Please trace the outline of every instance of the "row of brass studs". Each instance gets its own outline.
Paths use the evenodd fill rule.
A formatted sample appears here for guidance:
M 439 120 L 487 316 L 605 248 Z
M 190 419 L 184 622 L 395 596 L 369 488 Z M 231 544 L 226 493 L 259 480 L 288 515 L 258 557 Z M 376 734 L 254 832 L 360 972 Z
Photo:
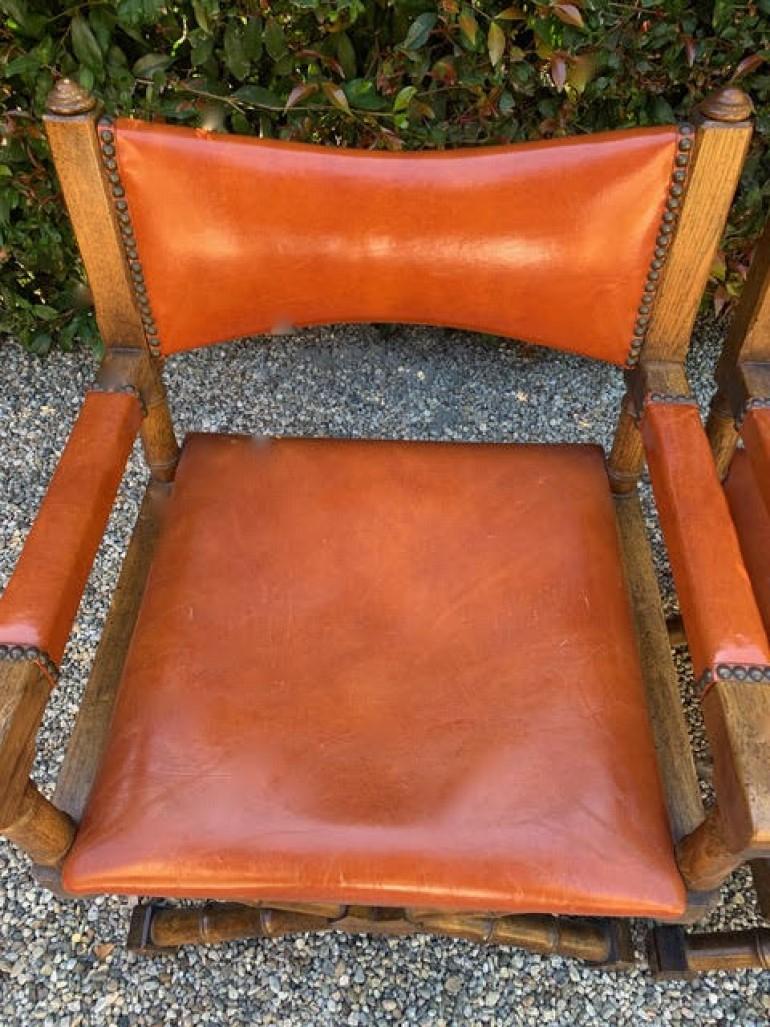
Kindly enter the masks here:
M 90 391 L 94 392 L 126 394 L 133 395 L 137 400 L 142 410 L 143 416 L 147 416 L 147 406 L 142 395 L 140 390 L 134 385 L 128 384 L 109 386 L 95 382 L 90 386 Z
M 160 356 L 160 340 L 157 327 L 152 314 L 142 267 L 138 255 L 137 246 L 124 189 L 120 177 L 116 156 L 115 138 L 112 119 L 104 116 L 99 122 L 99 138 L 103 165 L 107 176 L 122 239 L 124 252 L 130 275 L 135 299 L 140 312 L 147 341 L 153 355 Z
M 647 405 L 651 403 L 662 403 L 672 405 L 698 406 L 696 400 L 691 395 L 674 394 L 651 392 L 644 395 L 644 404 Z
M 656 239 L 656 245 L 645 283 L 641 302 L 638 310 L 627 362 L 627 367 L 633 367 L 637 364 L 645 339 L 658 286 L 679 216 L 688 172 L 688 168 L 693 142 L 693 127 L 688 124 L 680 124 L 678 128 L 677 149 L 666 204 Z
M 59 674 L 58 667 L 44 651 L 35 646 L 0 644 L 0 660 L 24 661 L 34 661 L 41 665 L 53 681 L 57 679 Z
M 714 668 L 707 668 L 700 677 L 698 684 L 702 697 L 708 690 L 711 685 L 718 681 L 725 681 L 748 682 L 757 684 L 762 683 L 770 683 L 770 666 L 754 664 L 719 664 Z

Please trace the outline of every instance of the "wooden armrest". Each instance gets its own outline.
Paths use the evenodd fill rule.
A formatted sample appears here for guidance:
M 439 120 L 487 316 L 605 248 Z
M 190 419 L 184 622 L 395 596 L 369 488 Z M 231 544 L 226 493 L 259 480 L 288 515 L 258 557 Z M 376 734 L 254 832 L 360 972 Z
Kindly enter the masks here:
M 143 415 L 142 401 L 138 391 L 129 385 L 128 391 L 111 392 L 91 391 L 87 395 L 9 583 L 0 600 L 0 660 L 33 660 L 53 683 L 77 609 Z
M 770 845 L 770 647 L 741 555 L 739 543 L 696 405 L 683 397 L 646 397 L 640 424 L 652 485 L 684 620 L 695 673 L 701 686 L 704 717 L 714 760 L 714 781 L 725 833 L 732 849 L 760 851 Z

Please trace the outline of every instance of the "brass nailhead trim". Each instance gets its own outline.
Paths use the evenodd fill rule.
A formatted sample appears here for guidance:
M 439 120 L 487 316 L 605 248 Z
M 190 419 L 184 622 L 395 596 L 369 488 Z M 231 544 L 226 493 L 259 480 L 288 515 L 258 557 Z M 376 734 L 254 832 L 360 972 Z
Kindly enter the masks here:
M 651 403 L 658 403 L 672 405 L 693 406 L 697 408 L 697 403 L 694 397 L 688 395 L 651 392 L 644 395 L 644 402 L 645 406 Z
M 677 150 L 665 205 L 655 243 L 656 247 L 648 271 L 640 304 L 637 310 L 637 317 L 625 367 L 632 368 L 637 365 L 646 336 L 651 306 L 654 301 L 661 275 L 679 216 L 682 202 L 680 198 L 685 192 L 682 183 L 686 181 L 689 156 L 693 143 L 692 139 L 693 127 L 688 124 L 679 124 L 677 128 Z
M 58 679 L 59 673 L 58 667 L 44 651 L 35 646 L 26 645 L 0 644 L 0 660 L 25 661 L 33 661 L 39 664 L 54 682 Z
M 142 268 L 137 252 L 134 232 L 116 158 L 115 136 L 112 119 L 104 116 L 99 122 L 99 138 L 103 164 L 109 183 L 123 244 L 124 253 L 129 269 L 135 300 L 140 310 L 145 336 L 151 353 L 156 356 L 161 356 L 160 341 L 147 297 Z M 100 391 L 135 391 L 146 415 L 146 409 L 140 393 L 132 385 L 113 389 L 104 389 Z
M 770 665 L 750 664 L 726 664 L 722 663 L 706 669 L 701 676 L 698 682 L 698 688 L 702 699 L 713 684 L 719 681 L 725 681 L 746 682 L 754 684 L 763 684 L 770 683 Z
M 116 385 L 112 386 L 105 385 L 95 382 L 90 386 L 90 391 L 103 393 L 126 394 L 133 395 L 139 403 L 143 413 L 143 417 L 147 415 L 147 406 L 139 389 L 135 386 L 131 384 Z

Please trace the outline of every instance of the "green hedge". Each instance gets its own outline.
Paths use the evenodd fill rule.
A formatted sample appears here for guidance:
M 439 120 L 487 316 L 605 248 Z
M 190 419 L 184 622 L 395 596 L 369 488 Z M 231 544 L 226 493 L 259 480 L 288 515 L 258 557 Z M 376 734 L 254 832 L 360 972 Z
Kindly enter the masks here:
M 0 293 L 0 328 L 39 352 L 81 341 L 97 344 L 87 290 L 55 182 L 40 119 L 46 95 L 58 74 L 72 75 L 102 98 L 108 111 L 158 117 L 217 130 L 374 148 L 438 148 L 488 144 L 592 131 L 608 127 L 669 122 L 691 111 L 693 103 L 715 87 L 739 80 L 757 106 L 757 134 L 725 245 L 725 258 L 715 269 L 717 307 L 737 292 L 770 195 L 770 0 L 659 3 L 654 0 L 576 0 L 572 3 L 501 3 L 409 0 L 299 0 L 273 3 L 266 0 L 104 0 L 61 5 L 39 0 L 0 0 Z

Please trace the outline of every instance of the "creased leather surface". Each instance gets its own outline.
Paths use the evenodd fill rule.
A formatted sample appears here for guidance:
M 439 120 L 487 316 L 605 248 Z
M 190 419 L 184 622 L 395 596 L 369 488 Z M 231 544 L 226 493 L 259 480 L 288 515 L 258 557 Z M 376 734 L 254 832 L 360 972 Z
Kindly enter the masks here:
M 738 535 L 744 561 L 752 583 L 753 589 L 766 630 L 770 632 L 770 514 L 758 487 L 756 476 L 746 451 L 738 450 L 733 457 L 725 484 L 725 492 Z
M 347 902 L 471 909 L 666 916 L 683 908 L 683 888 L 674 863 L 619 560 L 614 515 L 600 448 L 588 447 L 294 440 L 258 441 L 242 437 L 192 436 L 186 443 L 125 669 L 105 758 L 72 852 L 64 867 L 64 884 L 70 891 Z
M 140 405 L 135 397 L 121 394 L 88 392 L 8 585 L 0 600 L 0 642 L 36 646 L 46 652 L 56 664 L 60 662 L 96 552 L 100 543 L 142 416 Z
M 769 663 L 770 652 L 737 537 L 697 407 L 652 402 L 645 408 L 642 430 L 652 486 L 674 578 L 696 676 L 718 663 Z
M 675 127 L 637 129 L 506 147 L 419 154 L 374 153 L 251 139 L 124 119 L 117 122 L 117 153 L 153 312 L 165 353 L 250 334 L 332 322 L 409 322 L 453 326 L 504 335 L 624 364 L 665 201 L 675 147 Z

